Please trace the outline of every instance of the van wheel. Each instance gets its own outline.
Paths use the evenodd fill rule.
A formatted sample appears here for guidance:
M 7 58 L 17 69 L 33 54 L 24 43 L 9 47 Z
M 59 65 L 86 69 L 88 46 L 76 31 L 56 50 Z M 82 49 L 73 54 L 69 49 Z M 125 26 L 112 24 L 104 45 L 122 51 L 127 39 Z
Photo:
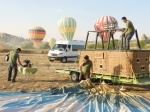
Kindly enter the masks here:
M 50 62 L 54 62 L 54 60 L 49 60 Z
M 79 80 L 79 74 L 75 72 L 72 72 L 71 75 L 71 80 L 74 81 L 74 82 Z
M 68 62 L 67 61 L 67 58 L 65 57 L 63 58 L 62 58 L 61 62 L 64 63 Z

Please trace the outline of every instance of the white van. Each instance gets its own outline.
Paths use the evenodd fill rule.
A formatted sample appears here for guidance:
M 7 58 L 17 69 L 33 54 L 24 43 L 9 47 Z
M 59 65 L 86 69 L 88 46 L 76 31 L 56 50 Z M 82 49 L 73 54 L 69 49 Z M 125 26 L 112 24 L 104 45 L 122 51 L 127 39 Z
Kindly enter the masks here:
M 59 60 L 63 63 L 66 63 L 68 61 L 73 61 L 77 60 L 78 56 L 78 50 L 84 49 L 85 43 L 84 41 L 74 40 L 70 40 L 72 41 L 57 41 L 56 43 L 49 52 L 48 55 L 48 57 L 50 61 Z

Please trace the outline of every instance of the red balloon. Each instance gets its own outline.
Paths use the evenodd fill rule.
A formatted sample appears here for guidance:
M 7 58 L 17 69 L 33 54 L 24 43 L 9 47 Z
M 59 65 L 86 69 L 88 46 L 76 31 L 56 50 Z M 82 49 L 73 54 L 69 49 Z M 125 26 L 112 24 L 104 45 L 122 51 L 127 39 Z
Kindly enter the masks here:
M 110 16 L 103 16 L 99 18 L 95 21 L 94 26 L 95 30 L 98 31 L 106 29 L 114 29 L 118 27 L 118 23 L 116 19 L 114 17 Z M 100 33 L 99 32 L 99 36 L 102 38 L 103 38 L 104 43 L 108 42 L 109 36 L 110 35 L 108 31 Z M 116 32 L 112 32 L 113 34 Z

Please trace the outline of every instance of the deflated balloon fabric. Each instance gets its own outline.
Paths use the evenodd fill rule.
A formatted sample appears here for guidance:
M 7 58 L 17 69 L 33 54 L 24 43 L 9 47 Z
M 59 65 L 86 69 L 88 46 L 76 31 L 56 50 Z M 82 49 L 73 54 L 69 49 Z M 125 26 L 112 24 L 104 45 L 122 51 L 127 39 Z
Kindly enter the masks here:
M 150 101 L 140 96 L 133 95 L 125 93 L 122 93 L 125 95 L 120 95 L 116 93 L 108 93 L 110 92 L 101 93 L 91 94 L 91 90 L 86 88 L 85 90 L 81 84 L 77 84 L 77 85 L 69 87 L 63 87 L 59 89 L 55 88 L 50 89 L 46 91 L 32 92 L 1 92 L 0 95 L 0 111 L 3 112 L 54 112 L 150 112 Z

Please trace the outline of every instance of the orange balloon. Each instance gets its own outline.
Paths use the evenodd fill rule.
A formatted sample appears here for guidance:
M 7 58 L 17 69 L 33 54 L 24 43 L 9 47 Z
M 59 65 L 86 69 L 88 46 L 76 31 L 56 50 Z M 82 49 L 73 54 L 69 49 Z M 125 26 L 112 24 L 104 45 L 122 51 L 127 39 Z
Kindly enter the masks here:
M 44 38 L 46 34 L 46 32 L 44 28 L 37 26 L 34 27 L 29 30 L 29 34 L 30 38 L 36 48 L 40 43 L 41 43 Z

